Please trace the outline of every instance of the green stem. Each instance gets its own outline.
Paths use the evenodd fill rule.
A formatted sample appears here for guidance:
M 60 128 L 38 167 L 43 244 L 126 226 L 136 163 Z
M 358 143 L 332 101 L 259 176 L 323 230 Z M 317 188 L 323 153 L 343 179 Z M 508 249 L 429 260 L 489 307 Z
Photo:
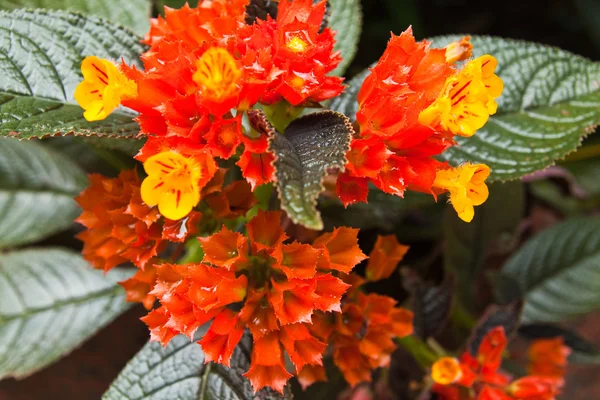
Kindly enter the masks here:
M 416 336 L 408 336 L 398 340 L 398 344 L 410 353 L 421 367 L 424 370 L 429 368 L 436 361 L 440 358 L 437 354 L 428 347 L 426 343 L 425 343 Z

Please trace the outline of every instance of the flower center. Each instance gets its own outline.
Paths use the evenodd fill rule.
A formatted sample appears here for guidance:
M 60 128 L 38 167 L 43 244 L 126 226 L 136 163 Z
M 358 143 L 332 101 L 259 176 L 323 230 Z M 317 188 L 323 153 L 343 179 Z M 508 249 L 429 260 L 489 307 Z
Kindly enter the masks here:
M 304 40 L 298 36 L 295 35 L 288 39 L 286 45 L 289 50 L 295 53 L 300 53 L 305 51 L 308 46 L 308 43 Z
M 226 49 L 212 47 L 205 51 L 199 60 L 195 63 L 197 70 L 193 75 L 193 79 L 203 90 L 202 95 L 214 101 L 221 101 L 236 94 L 238 88 L 237 86 L 241 78 L 242 73 L 232 55 Z

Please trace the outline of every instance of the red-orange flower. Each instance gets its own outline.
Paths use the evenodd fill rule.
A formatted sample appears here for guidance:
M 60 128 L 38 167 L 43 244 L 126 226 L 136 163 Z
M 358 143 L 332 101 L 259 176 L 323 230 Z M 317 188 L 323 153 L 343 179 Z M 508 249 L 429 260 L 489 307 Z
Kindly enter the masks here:
M 528 372 L 532 375 L 543 376 L 560 379 L 564 377 L 568 357 L 571 352 L 570 348 L 565 346 L 563 337 L 557 337 L 548 339 L 537 339 L 530 345 L 528 353 L 530 361 Z
M 395 235 L 389 235 L 387 236 L 379 235 L 375 244 L 375 246 L 369 256 L 366 272 L 366 276 L 368 280 L 375 281 L 388 278 L 395 270 L 399 262 L 403 259 L 409 248 L 409 246 L 401 245 L 398 241 Z
M 432 368 L 432 377 L 435 382 L 432 390 L 445 400 L 456 400 L 461 387 L 468 387 L 473 389 L 476 396 L 469 399 L 486 400 L 513 400 L 518 399 L 541 400 L 554 400 L 562 384 L 562 378 L 533 375 L 518 379 L 511 383 L 512 378 L 500 370 L 502 355 L 507 344 L 506 336 L 502 327 L 496 327 L 488 332 L 483 339 L 476 355 L 472 355 L 467 352 L 462 355 L 460 361 L 446 357 L 437 361 Z M 547 354 L 548 346 L 560 349 L 559 343 L 543 343 L 539 348 L 542 354 Z
M 360 127 L 359 136 L 352 141 L 345 172 L 339 175 L 336 190 L 344 206 L 368 200 L 368 182 L 372 183 L 384 192 L 402 197 L 407 189 L 434 194 L 442 193 L 433 187 L 438 171 L 451 168 L 445 163 L 438 162 L 434 157 L 455 144 L 454 135 L 470 136 L 487 121 L 489 114 L 493 114 L 497 106 L 495 99 L 502 91 L 502 82 L 494 73 L 496 63 L 492 56 L 485 56 L 470 62 L 460 71 L 452 64 L 469 56 L 471 47 L 467 38 L 444 49 L 431 49 L 426 41 L 416 42 L 410 28 L 398 36 L 392 35 L 386 50 L 361 87 L 357 97 L 358 103 L 357 122 Z
M 323 249 L 323 256 L 320 261 L 319 267 L 329 268 L 343 272 L 349 273 L 354 266 L 368 257 L 360 250 L 357 240 L 358 229 L 354 229 L 345 227 L 335 228 L 333 232 L 323 234 L 314 241 L 314 246 Z
M 195 233 L 199 215 L 193 212 L 183 221 L 176 223 L 179 227 L 177 235 L 174 231 L 174 222 L 163 219 L 156 208 L 150 207 L 143 203 L 140 196 L 140 181 L 135 170 L 121 172 L 117 178 L 110 179 L 94 174 L 89 176 L 90 186 L 75 199 L 83 210 L 77 221 L 86 227 L 77 237 L 84 242 L 83 255 L 94 267 L 106 271 L 122 263 L 131 262 L 141 268 L 164 248 L 165 240 L 183 241 L 191 234 Z
M 156 282 L 157 277 L 157 273 L 155 265 L 160 260 L 156 259 L 151 259 L 146 265 L 144 269 L 139 269 L 131 278 L 118 283 L 126 290 L 126 301 L 142 303 L 147 310 L 151 309 L 156 299 L 156 297 L 150 293 Z
M 358 249 L 355 230 L 335 232 L 324 239 L 322 248 L 294 242 L 286 244 L 287 238 L 280 225 L 281 212 L 266 212 L 259 210 L 258 214 L 246 225 L 247 237 L 224 227 L 218 232 L 206 238 L 200 238 L 204 252 L 203 263 L 181 265 L 163 264 L 158 266 L 156 283 L 150 294 L 156 296 L 162 306 L 143 319 L 150 327 L 153 339 L 165 344 L 178 332 L 191 336 L 199 326 L 216 317 L 205 336 L 200 342 L 210 360 L 227 365 L 245 327 L 249 328 L 255 342 L 250 368 L 246 374 L 256 390 L 267 385 L 280 392 L 290 376 L 283 363 L 283 353 L 287 352 L 297 372 L 309 368 L 322 366 L 326 342 L 311 332 L 312 318 L 314 314 L 341 310 L 341 298 L 350 286 L 331 273 L 337 267 L 349 271 L 365 257 Z M 392 317 L 385 329 L 394 330 L 394 322 Z M 323 252 L 331 252 L 326 261 L 322 262 Z M 352 257 L 345 257 L 342 252 L 350 250 Z M 228 306 L 237 303 L 235 312 Z

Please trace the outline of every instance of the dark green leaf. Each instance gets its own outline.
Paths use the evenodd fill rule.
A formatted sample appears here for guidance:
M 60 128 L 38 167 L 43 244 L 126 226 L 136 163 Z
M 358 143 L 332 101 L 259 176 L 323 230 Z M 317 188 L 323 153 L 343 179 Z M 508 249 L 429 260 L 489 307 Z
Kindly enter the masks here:
M 594 364 L 600 364 L 600 352 L 595 345 L 585 339 L 575 332 L 558 326 L 547 324 L 530 324 L 519 327 L 519 334 L 529 339 L 540 339 L 562 337 L 566 346 L 572 350 L 569 359 L 569 363 Z
M 261 390 L 255 395 L 249 382 L 242 375 L 249 368 L 251 343 L 249 335 L 244 337 L 233 353 L 230 369 L 220 364 L 204 364 L 205 358 L 200 345 L 181 335 L 176 337 L 164 348 L 158 343 L 149 343 L 129 362 L 101 399 L 106 400 L 160 400 L 167 399 L 190 400 L 251 400 L 281 399 L 282 397 L 270 390 Z M 195 340 L 199 340 L 207 331 L 209 325 L 205 325 L 196 333 Z
M 453 305 L 455 288 L 454 281 L 454 275 L 446 274 L 445 279 L 439 284 L 424 281 L 415 275 L 411 276 L 405 282 L 406 289 L 411 292 L 411 308 L 414 314 L 414 328 L 415 334 L 424 340 L 441 332 L 448 322 Z
M 453 208 L 449 206 L 444 220 L 445 252 L 445 264 L 447 268 L 456 272 L 459 280 L 459 292 L 462 297 L 464 304 L 473 304 L 472 300 L 475 294 L 475 282 L 479 279 L 483 264 L 487 256 L 493 251 L 505 251 L 511 247 L 515 240 L 514 235 L 524 213 L 525 198 L 522 184 L 517 182 L 490 184 L 490 195 L 487 201 L 475 210 L 475 217 L 471 223 L 466 223 L 458 218 Z
M 14 139 L 0 138 L 0 248 L 15 246 L 34 242 L 69 227 L 80 211 L 73 198 L 87 185 L 87 180 L 82 170 L 73 162 L 62 155 L 37 143 L 31 142 L 20 142 Z
M 278 190 L 282 209 L 286 211 L 292 221 L 315 230 L 322 230 L 323 224 L 320 215 L 316 208 L 317 198 L 323 190 L 322 182 L 328 170 L 333 169 L 343 170 L 346 162 L 345 154 L 349 150 L 349 146 L 353 133 L 352 127 L 348 119 L 342 114 L 330 111 L 324 111 L 306 115 L 299 118 L 290 123 L 286 130 L 285 135 L 275 134 L 270 139 L 269 150 L 275 154 L 276 158 L 274 162 Z
M 151 0 L 131 0 L 124 2 L 113 0 L 0 0 L 0 9 L 10 10 L 18 8 L 38 8 L 76 11 L 105 18 L 107 20 L 113 23 L 118 23 L 131 29 L 141 35 L 145 34 L 148 30 L 150 26 L 149 22 L 151 7 Z
M 503 306 L 492 305 L 487 308 L 483 316 L 482 316 L 473 330 L 468 343 L 467 349 L 471 355 L 476 356 L 480 346 L 486 334 L 491 330 L 499 326 L 503 327 L 506 335 L 509 340 L 516 332 L 519 326 L 519 322 L 523 306 L 522 302 L 519 301 Z
M 595 157 L 564 163 L 563 167 L 570 171 L 573 175 L 577 184 L 580 185 L 587 194 L 594 197 L 600 197 L 600 179 L 597 178 L 600 176 L 600 157 L 596 156 Z
M 595 310 L 600 306 L 600 217 L 587 217 L 585 218 L 573 218 L 544 231 L 529 241 L 511 257 L 503 267 L 503 272 L 517 280 L 525 296 L 525 304 L 523 316 L 523 322 L 550 322 L 559 321 Z
M 404 198 L 385 193 L 371 186 L 368 197 L 368 203 L 359 203 L 344 207 L 338 199 L 323 198 L 320 203 L 320 207 L 325 224 L 329 229 L 338 226 L 346 226 L 363 229 L 379 228 L 385 231 L 392 231 L 400 225 L 403 219 L 412 213 L 416 213 L 420 216 L 438 215 L 439 213 L 431 212 L 442 207 L 443 212 L 443 204 L 435 203 L 431 195 L 415 192 L 406 192 Z M 423 221 L 418 220 L 423 227 L 427 224 Z M 434 224 L 439 225 L 437 218 Z M 411 231 L 411 237 L 416 233 Z
M 329 19 L 329 25 L 332 30 L 336 31 L 336 43 L 334 50 L 340 50 L 343 59 L 339 66 L 332 72 L 337 75 L 342 75 L 350 64 L 356 53 L 362 26 L 362 12 L 360 0 L 328 0 L 331 7 L 331 15 Z
M 7 377 L 23 378 L 50 364 L 73 350 L 128 308 L 123 290 L 110 278 L 121 279 L 132 274 L 117 270 L 105 277 L 101 271 L 92 270 L 80 255 L 70 251 L 49 248 L 17 251 L 0 255 L 0 379 Z
M 512 277 L 501 271 L 495 270 L 491 270 L 486 273 L 488 279 L 494 295 L 496 302 L 502 305 L 506 305 L 523 299 L 523 294 L 518 281 L 517 281 Z
M 4 53 L 0 60 L 0 136 L 14 136 L 26 139 L 37 137 L 72 134 L 77 135 L 134 138 L 140 131 L 132 113 L 119 110 L 103 121 L 87 122 L 83 117 L 83 111 L 75 102 L 73 97 L 75 88 L 81 80 L 80 63 L 85 56 L 92 55 L 117 61 L 123 57 L 127 62 L 139 63 L 139 55 L 145 48 L 139 44 L 140 38 L 128 30 L 96 17 L 87 17 L 80 14 L 60 11 L 34 10 L 17 10 L 10 12 L 0 12 L 0 40 Z

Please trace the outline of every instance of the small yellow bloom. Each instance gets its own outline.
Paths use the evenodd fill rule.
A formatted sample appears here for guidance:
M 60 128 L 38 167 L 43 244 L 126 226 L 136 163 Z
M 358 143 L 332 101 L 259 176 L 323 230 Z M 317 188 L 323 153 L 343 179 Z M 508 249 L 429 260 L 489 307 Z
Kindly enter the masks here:
M 473 46 L 470 42 L 470 36 L 466 36 L 457 41 L 453 42 L 446 46 L 446 50 L 445 54 L 447 63 L 454 63 L 458 61 L 462 61 L 467 59 L 472 56 L 472 50 Z
M 159 212 L 168 219 L 177 220 L 187 216 L 200 201 L 200 190 L 198 182 L 201 177 L 201 165 L 192 158 L 187 158 L 175 152 L 167 151 L 155 155 L 147 159 L 144 163 L 144 168 L 148 176 L 141 184 L 141 198 L 150 207 L 158 205 Z
M 498 61 L 490 55 L 485 55 L 469 62 L 458 74 L 447 79 L 441 95 L 426 109 L 419 114 L 419 123 L 434 127 L 440 126 L 444 129 L 461 136 L 470 137 L 480 128 L 484 126 L 490 116 L 496 113 L 498 105 L 495 100 L 501 95 L 503 88 L 503 82 L 494 72 Z
M 219 102 L 235 95 L 238 90 L 238 84 L 242 76 L 242 72 L 239 68 L 233 56 L 226 49 L 215 47 L 211 47 L 203 53 L 199 60 L 196 61 L 195 65 L 197 69 L 192 78 L 201 88 L 203 97 L 207 98 L 215 102 Z
M 308 43 L 300 37 L 296 35 L 292 35 L 286 42 L 286 45 L 289 50 L 295 53 L 301 53 L 305 51 L 308 46 Z
M 129 79 L 110 61 L 93 56 L 89 56 L 84 59 L 82 63 L 81 68 L 84 80 L 77 86 L 74 96 L 79 105 L 85 110 L 84 117 L 87 121 L 95 121 L 105 119 L 114 109 L 118 107 L 123 99 L 132 98 L 137 96 L 137 86 L 135 82 Z
M 464 222 L 471 222 L 474 216 L 474 206 L 478 206 L 484 203 L 487 199 L 489 195 L 488 187 L 485 182 L 490 173 L 490 168 L 484 164 L 473 164 L 467 163 L 458 167 L 437 171 L 436 178 L 433 187 L 438 190 L 449 192 L 450 201 L 458 215 Z
M 459 361 L 456 358 L 448 357 L 441 358 L 433 364 L 431 374 L 433 380 L 437 383 L 443 385 L 449 385 L 454 383 L 461 379 L 462 375 L 462 372 Z

